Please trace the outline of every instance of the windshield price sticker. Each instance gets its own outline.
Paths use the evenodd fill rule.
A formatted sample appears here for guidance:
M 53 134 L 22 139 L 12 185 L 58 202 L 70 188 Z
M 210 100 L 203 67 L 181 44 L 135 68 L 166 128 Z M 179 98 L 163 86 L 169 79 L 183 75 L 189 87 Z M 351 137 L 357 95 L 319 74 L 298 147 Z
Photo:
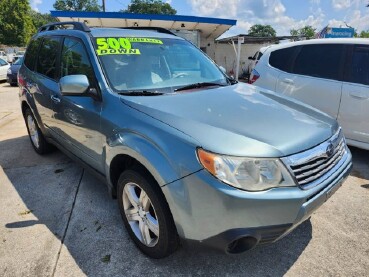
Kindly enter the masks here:
M 111 55 L 127 54 L 131 55 L 131 54 L 135 55 L 139 55 L 141 54 L 139 49 L 97 49 L 96 51 L 97 55 Z
M 158 39 L 146 38 L 138 38 L 132 37 L 120 38 L 113 37 L 109 38 L 96 38 L 97 49 L 96 51 L 98 55 L 119 54 L 141 54 L 139 49 L 132 49 L 131 43 L 145 43 L 162 44 L 162 41 Z
M 162 41 L 158 39 L 148 38 L 141 38 L 127 37 L 126 39 L 131 42 L 144 43 L 162 44 L 164 43 Z

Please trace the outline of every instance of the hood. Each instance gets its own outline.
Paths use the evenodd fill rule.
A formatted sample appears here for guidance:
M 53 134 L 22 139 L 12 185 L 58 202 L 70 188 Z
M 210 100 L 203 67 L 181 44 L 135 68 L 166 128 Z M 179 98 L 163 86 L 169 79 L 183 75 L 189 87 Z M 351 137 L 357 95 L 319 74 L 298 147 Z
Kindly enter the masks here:
M 306 150 L 319 144 L 331 137 L 339 129 L 336 121 L 325 114 L 302 103 L 250 85 L 240 83 L 235 85 L 216 88 L 188 91 L 184 91 L 180 93 L 157 96 L 122 96 L 121 101 L 133 108 L 167 124 L 183 132 L 198 141 L 198 146 L 215 153 L 235 156 L 254 157 L 282 157 Z

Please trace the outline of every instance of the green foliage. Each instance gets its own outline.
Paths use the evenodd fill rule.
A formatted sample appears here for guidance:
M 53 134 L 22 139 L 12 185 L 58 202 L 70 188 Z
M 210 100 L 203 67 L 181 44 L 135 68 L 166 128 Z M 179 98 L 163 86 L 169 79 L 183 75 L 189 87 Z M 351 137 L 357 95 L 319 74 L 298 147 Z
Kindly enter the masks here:
M 291 36 L 299 36 L 299 30 L 295 29 L 291 29 L 290 32 Z
M 359 33 L 357 37 L 362 38 L 369 38 L 369 30 L 365 31 L 364 30 Z
M 46 24 L 52 22 L 56 22 L 57 20 L 57 19 L 53 17 L 49 14 L 42 14 L 33 10 L 31 10 L 30 14 L 33 24 L 35 27 L 37 29 Z
M 299 29 L 292 29 L 290 30 L 290 34 L 293 36 L 301 36 L 305 37 L 309 39 L 314 37 L 316 30 L 316 29 L 309 25 L 308 25 L 304 27 Z
M 177 12 L 174 8 L 173 9 L 169 3 L 165 3 L 160 0 L 131 0 L 131 4 L 129 4 L 127 9 L 125 10 L 121 10 L 121 12 L 131 13 L 150 14 L 166 14 L 173 15 L 177 13 Z
M 36 28 L 33 24 L 32 19 L 30 15 L 31 9 L 28 0 L 8 0 L 6 1 L 0 1 L 0 43 L 2 44 L 18 46 L 25 46 L 30 39 L 32 35 L 36 32 Z
M 96 12 L 101 11 L 101 7 L 98 5 L 97 0 L 56 0 L 56 1 L 53 6 L 56 10 L 69 11 L 85 11 Z
M 276 36 L 276 32 L 273 27 L 269 26 L 271 25 L 265 25 L 258 24 L 251 26 L 251 27 L 248 32 L 248 33 L 250 36 L 261 37 L 274 37 Z

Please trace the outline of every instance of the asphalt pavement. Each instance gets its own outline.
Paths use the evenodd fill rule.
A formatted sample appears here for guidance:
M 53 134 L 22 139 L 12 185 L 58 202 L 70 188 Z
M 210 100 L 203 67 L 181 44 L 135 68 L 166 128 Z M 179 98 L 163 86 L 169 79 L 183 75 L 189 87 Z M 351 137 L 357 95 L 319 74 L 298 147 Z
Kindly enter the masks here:
M 283 239 L 269 246 L 260 247 L 240 255 L 226 255 L 217 251 L 196 246 L 184 246 L 171 256 L 161 260 L 153 260 L 143 255 L 135 246 L 128 236 L 119 213 L 116 200 L 111 199 L 104 184 L 97 180 L 79 165 L 73 162 L 58 150 L 44 157 L 36 154 L 32 148 L 21 113 L 18 98 L 18 89 L 1 82 L 0 87 L 0 276 L 180 276 L 369 276 L 369 151 L 351 148 L 354 160 L 354 167 L 351 175 L 343 185 L 312 217 Z

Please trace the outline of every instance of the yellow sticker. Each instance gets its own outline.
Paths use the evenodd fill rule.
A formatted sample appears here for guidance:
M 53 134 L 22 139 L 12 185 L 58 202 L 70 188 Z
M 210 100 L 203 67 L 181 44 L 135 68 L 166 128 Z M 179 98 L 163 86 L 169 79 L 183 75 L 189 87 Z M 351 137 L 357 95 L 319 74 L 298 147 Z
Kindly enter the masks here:
M 96 51 L 97 55 L 101 55 L 122 54 L 134 54 L 139 55 L 141 54 L 139 49 L 132 49 L 131 43 L 146 43 L 159 44 L 163 44 L 162 40 L 152 38 L 148 38 L 124 37 L 102 37 L 100 38 L 96 38 L 97 49 Z
M 131 44 L 129 40 L 125 38 L 97 38 L 96 41 L 98 48 L 98 50 L 109 49 L 131 49 Z
M 128 38 L 124 38 L 131 42 L 145 43 L 162 44 L 164 43 L 162 41 L 158 39 L 148 38 L 140 38 L 130 37 L 126 37 Z
M 135 55 L 139 55 L 141 54 L 139 49 L 97 49 L 96 51 L 97 55 L 117 55 L 126 54 L 131 55 L 131 54 Z

